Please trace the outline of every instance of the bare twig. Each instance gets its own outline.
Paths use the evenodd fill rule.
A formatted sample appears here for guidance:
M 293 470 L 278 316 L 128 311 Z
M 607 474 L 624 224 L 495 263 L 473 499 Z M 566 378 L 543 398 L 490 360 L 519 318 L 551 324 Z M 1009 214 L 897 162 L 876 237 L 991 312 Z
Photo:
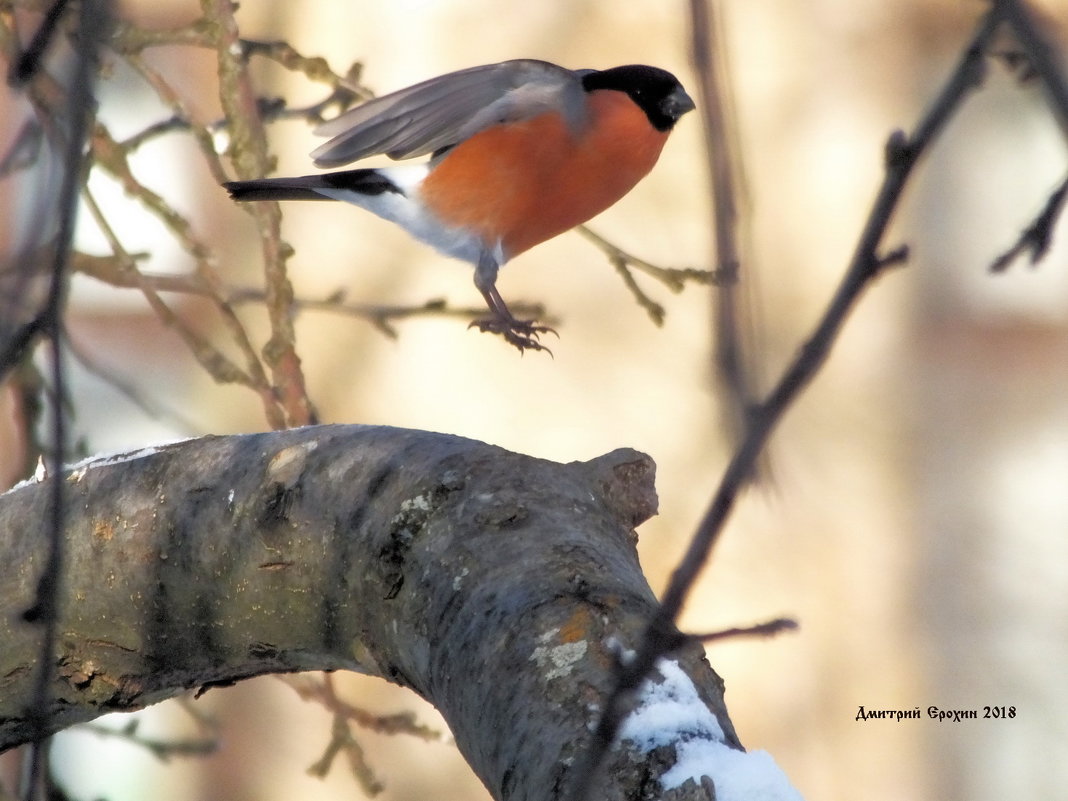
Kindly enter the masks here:
M 1063 210 L 1068 190 L 1068 178 L 1066 178 L 1050 196 L 1043 209 L 1030 225 L 1022 232 L 1015 243 L 992 262 L 989 268 L 991 272 L 1003 272 L 1020 256 L 1027 253 L 1032 266 L 1037 264 L 1048 252 L 1052 242 L 1054 228 Z
M 241 40 L 245 56 L 259 55 L 271 59 L 288 70 L 301 73 L 311 80 L 329 85 L 334 90 L 335 100 L 340 110 L 344 110 L 355 101 L 368 99 L 374 95 L 361 83 L 362 63 L 357 61 L 351 65 L 343 77 L 332 71 L 324 58 L 303 56 L 286 41 L 267 42 L 247 40 Z
M 746 348 L 749 318 L 745 302 L 747 296 L 740 242 L 738 203 L 741 156 L 729 108 L 730 93 L 726 65 L 726 49 L 719 44 L 720 22 L 710 0 L 690 0 L 691 56 L 699 83 L 699 111 L 702 115 L 705 129 L 706 160 L 710 170 L 712 194 L 712 226 L 714 231 L 715 265 L 720 278 L 711 294 L 714 332 L 713 349 L 716 374 L 727 392 L 729 417 L 735 435 L 740 436 L 756 392 L 751 355 Z
M 60 192 L 56 200 L 57 229 L 48 296 L 41 314 L 42 332 L 48 341 L 55 397 L 51 405 L 50 423 L 52 447 L 45 457 L 50 483 L 49 516 L 46 529 L 49 540 L 48 555 L 39 579 L 34 605 L 22 615 L 25 621 L 42 625 L 41 651 L 31 702 L 31 724 L 35 732 L 22 797 L 29 801 L 39 793 L 44 775 L 44 744 L 47 737 L 51 687 L 55 669 L 54 651 L 57 632 L 57 610 L 64 559 L 64 541 L 63 536 L 65 508 L 63 464 L 66 439 L 64 359 L 62 345 L 62 320 L 68 281 L 68 263 L 77 215 L 79 188 L 83 180 L 84 148 L 95 107 L 93 89 L 96 67 L 96 50 L 106 31 L 110 14 L 110 5 L 104 0 L 83 0 L 77 22 L 76 57 L 65 109 L 66 129 L 63 144 L 63 174 Z M 34 41 L 42 41 L 37 52 L 28 51 L 33 60 L 20 63 L 15 76 L 24 82 L 37 74 L 37 63 L 63 9 L 64 2 L 55 2 L 44 24 L 46 28 Z
M 141 54 L 134 54 L 126 57 L 128 62 L 155 92 L 159 99 L 170 107 L 173 113 L 173 118 L 187 120 L 188 130 L 197 144 L 213 178 L 220 182 L 225 181 L 227 177 L 220 158 L 216 150 L 212 132 L 206 127 L 195 122 L 183 99 L 163 77 L 158 71 L 151 67 Z M 118 146 L 127 157 L 133 150 L 125 142 Z
M 241 57 L 261 56 L 274 61 L 290 71 L 299 72 L 311 80 L 326 84 L 337 91 L 337 102 L 344 108 L 355 99 L 365 99 L 372 96 L 371 92 L 359 82 L 363 64 L 355 61 L 343 76 L 333 72 L 324 58 L 303 56 L 286 41 L 268 42 L 241 39 L 237 41 Z M 119 20 L 109 43 L 112 49 L 127 56 L 137 54 L 149 48 L 161 46 L 194 46 L 212 49 L 217 47 L 217 9 L 206 9 L 202 6 L 204 16 L 193 23 L 168 29 L 147 29 Z M 346 102 L 344 91 L 352 95 Z
M 356 94 L 343 86 L 331 90 L 321 100 L 306 106 L 292 107 L 282 98 L 257 97 L 257 106 L 264 123 L 270 123 L 282 120 L 302 120 L 314 125 L 321 122 L 327 109 L 335 106 L 340 110 L 347 108 Z M 154 138 L 173 132 L 189 132 L 194 130 L 196 124 L 189 117 L 176 113 L 172 117 L 152 124 L 123 140 L 120 145 L 128 152 L 132 152 Z M 207 124 L 204 128 L 209 134 L 213 135 L 228 128 L 227 120 L 223 118 Z
M 775 636 L 786 631 L 791 631 L 800 628 L 795 620 L 788 618 L 777 618 L 766 622 L 746 627 L 737 627 L 704 634 L 689 635 L 694 639 L 707 643 L 728 639 L 757 636 L 766 637 Z
M 25 85 L 38 73 L 45 51 L 54 39 L 59 20 L 66 8 L 68 0 L 53 0 L 29 45 L 12 64 L 7 77 L 10 84 L 17 87 Z
M 0 344 L 0 381 L 21 361 L 28 349 L 35 344 L 37 337 L 43 332 L 43 320 L 39 314 L 13 330 L 5 330 L 5 339 Z
M 182 433 L 189 436 L 196 436 L 204 433 L 204 428 L 195 424 L 174 408 L 167 407 L 145 394 L 137 385 L 97 362 L 94 358 L 67 334 L 64 340 L 70 353 L 85 370 L 110 386 L 129 400 L 151 418 L 168 421 Z
M 659 281 L 672 291 L 678 293 L 690 282 L 707 285 L 717 284 L 721 279 L 717 271 L 694 268 L 665 268 L 646 261 L 622 249 L 584 225 L 579 225 L 575 230 L 601 249 L 612 263 L 618 263 L 627 269 L 635 269 Z
M 1064 136 L 1068 137 L 1068 84 L 1057 54 L 1061 49 L 1052 45 L 1038 20 L 1034 10 L 1020 0 L 992 0 L 993 11 L 1002 18 L 1017 40 L 1032 71 L 1041 81 L 1046 92 L 1051 108 Z
M 626 263 L 623 259 L 610 257 L 609 262 L 613 266 L 636 301 L 647 313 L 655 325 L 662 326 L 666 313 L 664 307 L 655 301 L 644 292 L 634 278 Z
M 378 780 L 367 761 L 361 744 L 353 735 L 346 719 L 340 715 L 335 715 L 332 722 L 331 737 L 322 757 L 307 769 L 307 774 L 323 779 L 328 774 L 336 756 L 343 752 L 347 758 L 354 778 L 365 794 L 372 797 L 377 795 L 384 789 L 384 785 Z
M 185 24 L 172 28 L 143 28 L 124 20 L 119 19 L 116 24 L 115 29 L 109 41 L 109 45 L 113 50 L 127 55 L 137 53 L 149 48 L 161 46 L 195 46 L 210 48 L 214 47 L 207 20 L 200 19 L 190 24 Z
M 215 752 L 219 745 L 217 737 L 180 739 L 163 739 L 147 737 L 138 733 L 139 722 L 136 718 L 120 729 L 114 729 L 94 723 L 84 724 L 82 728 L 104 738 L 117 738 L 144 749 L 161 762 L 167 762 L 173 757 L 206 756 Z
M 649 297 L 636 282 L 631 271 L 638 270 L 657 280 L 674 292 L 680 292 L 687 282 L 706 284 L 716 284 L 720 278 L 715 271 L 692 268 L 666 268 L 655 265 L 624 250 L 599 235 L 585 225 L 579 225 L 575 230 L 599 248 L 607 257 L 637 301 L 647 312 L 656 325 L 661 325 L 665 315 L 664 308 Z
M 294 297 L 293 308 L 295 312 L 312 311 L 337 314 L 364 320 L 391 339 L 397 339 L 398 333 L 393 324 L 397 320 L 434 317 L 475 321 L 485 316 L 485 309 L 480 307 L 450 307 L 444 299 L 432 298 L 419 305 L 388 305 L 345 302 L 343 292 L 337 291 L 322 299 Z M 509 307 L 514 313 L 553 324 L 555 318 L 546 314 L 544 305 L 535 303 L 510 302 Z M 233 289 L 228 297 L 232 303 L 265 302 L 265 293 L 261 289 Z
M 1059 124 L 1063 135 L 1068 139 L 1068 86 L 1058 48 L 1051 44 L 1034 9 L 1020 0 L 993 0 L 993 5 L 1019 43 L 1020 52 L 1013 52 L 1009 67 L 1016 66 L 1023 80 L 1039 80 L 1045 90 L 1050 108 Z M 1019 256 L 1027 251 L 1032 266 L 1044 257 L 1050 245 L 1054 227 L 1063 210 L 1068 186 L 1067 178 L 1051 195 L 1042 211 L 1028 228 L 1023 231 L 1017 242 L 991 264 L 990 271 L 1002 272 Z M 1026 69 L 1019 69 L 1018 60 L 1026 62 Z
M 0 161 L 0 178 L 28 167 L 36 163 L 40 151 L 43 133 L 41 128 L 34 120 L 29 120 L 21 128 L 18 135 L 14 139 L 8 151 Z
M 908 255 L 904 247 L 880 256 L 882 240 L 913 168 L 969 92 L 978 86 L 984 74 L 984 56 L 1000 21 L 997 8 L 986 14 L 953 73 L 910 139 L 900 130 L 891 136 L 886 149 L 886 174 L 845 275 L 816 328 L 764 401 L 755 407 L 748 418 L 744 436 L 727 467 L 681 563 L 675 570 L 656 614 L 650 622 L 633 659 L 621 667 L 614 692 L 608 698 L 585 761 L 576 767 L 571 798 L 578 801 L 587 800 L 594 777 L 627 712 L 627 698 L 639 687 L 659 659 L 683 641 L 674 624 L 688 594 L 712 550 L 739 493 L 745 485 L 769 436 L 790 405 L 823 365 L 848 316 L 861 294 L 888 267 L 902 262 Z
M 115 257 L 114 261 L 94 262 L 99 267 L 102 263 L 112 268 L 140 290 L 161 321 L 175 330 L 204 369 L 219 383 L 234 383 L 249 387 L 259 394 L 269 414 L 274 405 L 270 387 L 246 336 L 239 339 L 252 369 L 248 372 L 242 370 L 226 357 L 205 338 L 194 331 L 181 320 L 160 297 L 151 282 L 144 281 L 133 258 L 127 253 L 89 191 L 85 189 L 83 196 L 88 209 L 111 247 Z M 216 301 L 219 306 L 226 307 L 204 282 L 200 273 L 197 278 L 204 290 L 201 294 Z M 88 260 L 79 259 L 77 263 L 82 266 L 89 264 Z M 237 329 L 238 336 L 243 335 L 243 329 Z
M 278 394 L 268 379 L 246 329 L 223 296 L 222 280 L 216 265 L 216 258 L 210 249 L 196 238 L 189 222 L 157 195 L 135 179 L 128 163 L 129 152 L 111 137 L 100 125 L 97 139 L 103 140 L 102 152 L 108 156 L 108 167 L 126 186 L 128 192 L 138 198 L 167 225 L 179 242 L 195 260 L 197 275 L 208 291 L 205 295 L 213 301 L 223 323 L 244 357 L 246 368 L 242 375 L 248 378 L 247 385 L 256 390 L 261 400 L 267 418 L 274 429 L 286 425 L 284 406 L 280 404 Z M 176 117 L 191 118 L 181 97 L 158 72 L 149 66 L 137 53 L 126 57 L 129 63 L 173 110 Z M 191 122 L 189 130 L 200 149 L 206 164 L 217 182 L 224 182 L 227 176 L 214 144 L 212 133 L 205 127 Z M 212 372 L 216 380 L 227 381 L 236 373 L 228 369 Z M 227 361 L 219 359 L 217 350 L 208 363 L 225 367 Z M 216 349 L 202 345 L 193 353 L 209 354 Z
M 327 775 L 337 755 L 344 753 L 347 758 L 353 775 L 366 794 L 376 796 L 384 788 L 366 761 L 362 746 L 353 734 L 350 723 L 383 734 L 409 734 L 427 741 L 440 739 L 440 732 L 418 723 L 411 712 L 382 716 L 375 715 L 345 702 L 338 698 L 331 674 L 325 674 L 318 680 L 306 675 L 279 676 L 279 678 L 295 690 L 302 699 L 316 701 L 333 713 L 332 734 L 322 756 L 306 772 L 321 779 Z
M 129 254 L 125 252 L 90 193 L 85 192 L 87 205 L 111 244 L 115 255 L 105 257 L 75 252 L 72 257 L 72 271 L 87 275 L 116 288 L 141 289 L 163 323 L 176 328 L 185 340 L 193 334 L 157 295 L 161 293 L 178 293 L 220 300 L 230 306 L 266 302 L 267 292 L 261 288 L 222 285 L 217 289 L 208 286 L 197 273 L 157 273 L 136 269 L 133 263 L 149 254 Z M 321 298 L 294 297 L 292 308 L 295 313 L 310 311 L 336 314 L 365 320 L 390 338 L 396 338 L 397 331 L 392 322 L 403 319 L 434 317 L 474 320 L 485 315 L 484 307 L 452 307 L 443 299 L 430 299 L 419 305 L 390 305 L 346 302 L 345 291 L 338 289 Z M 516 314 L 544 320 L 550 325 L 555 321 L 542 304 L 514 302 L 509 305 Z M 189 348 L 197 353 L 210 344 L 193 335 Z M 0 352 L 0 374 L 6 362 L 2 355 L 6 350 Z M 243 379 L 238 382 L 252 386 L 251 381 Z M 213 376 L 222 383 L 225 377 Z M 226 367 L 226 378 L 232 368 Z M 220 357 L 213 355 L 210 362 Z
M 248 206 L 249 213 L 256 219 L 260 234 L 271 336 L 263 351 L 264 360 L 271 370 L 280 405 L 285 415 L 284 424 L 298 426 L 314 422 L 315 415 L 306 391 L 300 360 L 295 349 L 295 334 L 292 316 L 293 289 L 287 274 L 286 261 L 293 250 L 281 239 L 281 213 L 277 203 L 255 203 Z M 258 177 L 268 172 L 270 164 L 262 121 L 259 114 L 245 59 L 241 56 L 242 46 L 234 14 L 235 7 L 230 0 L 201 0 L 202 12 L 209 23 L 214 39 L 218 62 L 220 98 L 225 115 L 230 122 L 232 135 L 228 153 L 240 178 Z
M 338 697 L 330 674 L 323 674 L 318 679 L 306 674 L 293 675 L 278 675 L 279 679 L 288 685 L 304 700 L 316 701 L 333 713 L 375 733 L 391 735 L 398 734 L 407 734 L 426 741 L 435 741 L 441 738 L 441 732 L 417 722 L 415 714 L 409 711 L 385 716 L 376 715 L 346 702 Z

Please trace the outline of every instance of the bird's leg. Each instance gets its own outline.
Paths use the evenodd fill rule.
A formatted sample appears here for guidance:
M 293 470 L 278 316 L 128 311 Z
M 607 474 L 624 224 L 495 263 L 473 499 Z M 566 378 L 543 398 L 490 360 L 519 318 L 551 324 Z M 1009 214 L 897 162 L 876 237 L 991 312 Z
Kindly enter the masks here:
M 498 334 L 521 351 L 528 349 L 550 351 L 538 341 L 538 335 L 545 332 L 556 334 L 555 330 L 546 326 L 538 325 L 532 320 L 519 320 L 511 313 L 496 287 L 496 279 L 499 267 L 496 259 L 484 250 L 475 269 L 474 284 L 482 295 L 493 316 L 486 319 L 473 321 L 469 327 L 477 327 L 480 331 Z

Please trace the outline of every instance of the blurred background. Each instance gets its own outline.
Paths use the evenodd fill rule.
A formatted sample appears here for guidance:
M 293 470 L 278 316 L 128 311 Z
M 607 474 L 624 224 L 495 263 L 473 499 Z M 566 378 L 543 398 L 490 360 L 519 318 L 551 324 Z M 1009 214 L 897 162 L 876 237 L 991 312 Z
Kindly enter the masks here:
M 769 641 L 737 641 L 711 646 L 707 658 L 726 681 L 728 707 L 744 745 L 769 750 L 806 799 L 1056 799 L 1067 785 L 1068 654 L 1068 252 L 1058 238 L 1047 261 L 991 275 L 987 267 L 1033 219 L 1068 168 L 1064 135 L 1047 112 L 1039 89 L 992 63 L 986 82 L 920 165 L 887 245 L 910 244 L 909 265 L 886 274 L 861 301 L 819 377 L 788 413 L 771 444 L 770 480 L 743 496 L 685 612 L 684 629 L 707 631 L 790 614 L 801 631 Z M 297 318 L 299 350 L 322 422 L 359 422 L 446 431 L 556 461 L 585 460 L 624 445 L 649 453 L 657 462 L 661 514 L 640 528 L 642 563 L 655 590 L 662 590 L 729 458 L 731 444 L 710 361 L 709 290 L 693 285 L 678 295 L 638 277 L 668 312 L 663 327 L 654 327 L 597 248 L 569 233 L 510 262 L 498 284 L 506 299 L 544 303 L 558 320 L 553 356 L 518 352 L 449 318 L 401 321 L 392 340 L 359 319 L 308 311 Z M 723 35 L 744 172 L 744 269 L 761 387 L 768 387 L 810 332 L 847 264 L 881 177 L 882 148 L 891 130 L 912 127 L 949 74 L 987 5 L 977 0 L 747 0 L 723 4 Z M 248 39 L 285 39 L 305 55 L 323 55 L 338 73 L 360 60 L 365 84 L 381 93 L 457 68 L 518 57 L 541 58 L 575 68 L 649 62 L 673 71 L 693 91 L 688 4 L 681 2 L 435 0 L 244 2 L 238 18 Z M 140 749 L 81 730 L 57 737 L 55 764 L 72 797 L 169 801 L 361 797 L 340 760 L 325 782 L 305 774 L 330 739 L 330 716 L 275 679 L 260 679 L 206 694 L 194 707 L 217 717 L 221 747 L 210 757 L 159 763 Z M 135 290 L 121 291 L 78 275 L 71 289 L 69 331 L 84 361 L 72 366 L 75 430 L 86 452 L 115 451 L 182 436 L 264 430 L 262 407 L 248 390 L 213 384 Z M 340 290 L 359 303 L 480 305 L 467 265 L 446 260 L 369 215 L 341 204 L 292 204 L 283 210 L 297 296 L 318 299 Z M 620 247 L 659 266 L 711 268 L 710 192 L 699 116 L 684 117 L 651 176 L 590 226 Z M 192 220 L 196 235 L 216 251 L 220 273 L 237 286 L 258 282 L 253 222 L 216 186 L 189 138 L 179 132 L 144 145 L 131 163 L 139 178 Z M 388 801 L 481 799 L 487 795 L 449 743 L 365 734 L 363 741 Z M 182 274 L 191 266 L 180 246 L 115 185 L 94 177 L 91 187 L 127 249 L 153 254 L 145 269 Z M 169 46 L 146 54 L 202 122 L 220 116 L 212 52 Z M 139 79 L 118 68 L 101 87 L 101 117 L 117 137 L 128 136 L 171 114 Z M 381 682 L 336 674 L 346 700 L 381 713 L 416 707 L 420 720 L 445 730 L 435 713 L 408 693 Z M 304 122 L 284 122 L 268 130 L 279 174 L 308 172 L 316 139 Z M 128 0 L 120 14 L 150 28 L 187 24 L 199 14 L 193 0 Z M 0 480 L 13 481 L 21 465 L 16 398 L 0 386 Z M 262 91 L 300 105 L 321 99 L 323 88 L 269 65 L 255 72 Z M 142 733 L 163 737 L 195 734 L 191 716 L 170 702 L 142 713 Z M 28 197 L 9 177 L 0 187 L 0 244 L 11 250 Z M 192 328 L 223 338 L 204 302 L 168 296 Z M 28 110 L 6 89 L 0 104 L 5 152 Z M 855 720 L 860 709 L 922 710 L 921 721 Z M 979 720 L 936 722 L 925 717 L 928 706 L 979 711 Z M 1068 3 L 1046 2 L 1048 32 L 1060 46 Z M 84 216 L 77 247 L 104 255 L 108 244 Z M 262 307 L 248 305 L 240 313 L 261 347 L 268 329 Z M 1012 719 L 982 719 L 983 707 L 1016 708 Z M 10 788 L 16 763 L 0 758 Z

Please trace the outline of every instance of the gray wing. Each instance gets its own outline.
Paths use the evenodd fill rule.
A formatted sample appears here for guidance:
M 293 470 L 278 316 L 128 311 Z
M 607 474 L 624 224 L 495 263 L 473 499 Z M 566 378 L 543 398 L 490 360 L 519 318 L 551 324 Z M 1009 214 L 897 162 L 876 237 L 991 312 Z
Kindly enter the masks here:
M 544 61 L 530 60 L 513 60 L 453 72 L 369 101 L 319 126 L 314 133 L 334 137 L 311 153 L 316 165 L 322 167 L 336 167 L 370 156 L 383 153 L 394 159 L 417 157 L 453 145 L 499 122 L 525 119 L 551 109 L 561 110 L 574 128 L 583 123 L 583 93 L 580 74 Z

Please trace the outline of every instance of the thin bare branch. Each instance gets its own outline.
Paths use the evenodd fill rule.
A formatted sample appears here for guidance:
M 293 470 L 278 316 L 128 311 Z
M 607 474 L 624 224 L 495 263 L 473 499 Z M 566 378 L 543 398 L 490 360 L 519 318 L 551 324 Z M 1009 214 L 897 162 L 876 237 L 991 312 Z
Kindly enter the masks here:
M 62 322 L 69 279 L 69 259 L 78 211 L 78 196 L 84 173 L 84 147 L 95 110 L 94 85 L 97 68 L 97 48 L 106 33 L 111 15 L 109 2 L 84 0 L 78 13 L 74 69 L 63 109 L 65 136 L 60 140 L 63 165 L 62 181 L 54 212 L 59 225 L 54 240 L 50 285 L 40 319 L 41 330 L 48 343 L 54 398 L 50 408 L 51 447 L 44 457 L 50 477 L 46 529 L 49 546 L 32 606 L 21 614 L 24 621 L 41 626 L 40 652 L 29 708 L 32 747 L 22 795 L 27 801 L 39 796 L 45 784 L 45 741 L 50 730 L 51 689 L 55 667 L 54 654 L 58 632 L 58 609 L 65 556 L 66 507 L 62 469 L 66 446 L 65 374 L 62 341 Z M 23 84 L 39 74 L 38 63 L 58 24 L 66 2 L 56 0 L 31 45 L 13 71 L 15 83 Z
M 763 623 L 745 627 L 736 627 L 709 633 L 689 635 L 694 639 L 707 643 L 729 639 L 734 639 L 742 637 L 768 637 L 775 636 L 786 631 L 793 631 L 799 628 L 797 621 L 789 618 L 776 618 Z
M 1054 229 L 1063 211 L 1068 191 L 1068 178 L 1065 178 L 1055 191 L 1049 197 L 1043 209 L 1034 220 L 1020 235 L 1015 243 L 991 263 L 989 270 L 996 273 L 1004 271 L 1019 257 L 1027 253 L 1031 266 L 1035 265 L 1046 256 L 1052 243 Z
M 301 73 L 311 80 L 326 84 L 335 90 L 336 98 L 341 111 L 356 101 L 369 99 L 374 94 L 360 82 L 363 64 L 359 61 L 352 63 L 343 77 L 333 72 L 323 57 L 309 57 L 300 53 L 286 41 L 276 41 L 268 42 L 248 40 L 241 40 L 245 56 L 258 55 L 274 61 L 289 71 Z
M 295 334 L 292 315 L 293 289 L 288 277 L 286 263 L 293 250 L 281 239 L 281 213 L 277 203 L 256 203 L 248 205 L 247 210 L 257 222 L 260 236 L 271 338 L 262 350 L 264 359 L 271 371 L 286 425 L 297 426 L 313 422 L 315 415 L 306 391 L 300 359 L 295 350 Z M 231 125 L 231 141 L 227 152 L 240 178 L 258 177 L 269 171 L 271 164 L 262 121 L 260 117 L 234 15 L 235 5 L 229 0 L 201 0 L 201 9 L 210 26 L 217 54 L 220 98 L 224 112 Z
M 4 157 L 0 161 L 0 178 L 29 167 L 36 163 L 40 152 L 42 141 L 42 129 L 34 120 L 28 120 L 21 128 Z
M 601 236 L 585 225 L 579 225 L 575 230 L 602 250 L 611 262 L 621 264 L 624 268 L 637 270 L 657 280 L 672 291 L 677 293 L 683 290 L 688 282 L 708 285 L 717 284 L 721 277 L 716 271 L 694 268 L 669 268 L 658 266 L 640 258 L 623 249 Z
M 1004 21 L 1019 43 L 1032 73 L 1038 77 L 1046 91 L 1051 108 L 1064 136 L 1068 138 L 1068 84 L 1059 55 L 1061 48 L 1051 43 L 1033 8 L 1021 0 L 992 0 L 993 9 Z
M 181 119 L 187 122 L 187 129 L 199 147 L 205 162 L 215 180 L 221 182 L 228 179 L 220 157 L 216 149 L 213 134 L 207 127 L 196 123 L 182 98 L 164 78 L 139 54 L 133 54 L 126 57 L 128 62 L 153 89 L 161 101 L 168 105 L 173 113 L 172 119 Z M 120 147 L 127 156 L 134 150 L 125 141 Z
M 608 698 L 592 744 L 584 762 L 577 766 L 570 798 L 579 801 L 589 798 L 595 775 L 627 713 L 627 698 L 651 672 L 658 659 L 685 641 L 674 625 L 690 590 L 708 558 L 740 492 L 751 475 L 764 446 L 778 422 L 823 365 L 848 316 L 862 293 L 889 265 L 900 263 L 908 251 L 898 248 L 887 256 L 880 255 L 883 237 L 915 165 L 969 93 L 982 83 L 985 55 L 1000 22 L 997 8 L 986 14 L 947 83 L 910 138 L 900 131 L 894 133 L 887 144 L 885 177 L 845 275 L 815 329 L 764 401 L 749 414 L 744 436 L 729 463 L 682 561 L 673 573 L 659 608 L 647 628 L 635 657 L 621 667 L 615 690 Z
M 199 275 L 194 273 L 158 273 L 131 268 L 131 262 L 146 258 L 148 254 L 126 254 L 114 240 L 114 235 L 91 196 L 87 194 L 87 204 L 114 248 L 120 248 L 111 256 L 99 256 L 75 252 L 72 257 L 72 271 L 81 273 L 116 288 L 138 289 L 153 296 L 145 295 L 163 323 L 172 326 L 183 326 L 182 321 L 168 308 L 160 308 L 159 293 L 177 293 L 221 300 L 229 306 L 266 302 L 267 292 L 261 288 L 235 286 L 223 286 L 218 291 L 206 285 Z M 397 338 L 398 332 L 392 323 L 404 319 L 433 317 L 474 321 L 485 315 L 484 307 L 453 307 L 442 298 L 434 298 L 417 305 L 396 305 L 348 302 L 344 290 L 338 289 L 321 298 L 294 297 L 293 313 L 310 312 L 330 313 L 364 320 L 390 338 Z M 512 302 L 510 306 L 516 314 L 544 320 L 550 324 L 556 322 L 541 303 Z M 197 341 L 196 351 L 207 343 Z M 0 356 L 0 372 L 6 360 Z
M 706 158 L 710 173 L 712 196 L 711 210 L 714 235 L 715 265 L 719 279 L 711 295 L 713 320 L 713 348 L 715 372 L 726 391 L 730 422 L 735 436 L 740 436 L 757 391 L 752 356 L 747 346 L 750 318 L 746 305 L 748 285 L 741 253 L 741 238 L 738 208 L 741 167 L 741 153 L 730 107 L 730 87 L 726 63 L 726 48 L 720 45 L 720 18 L 711 0 L 690 0 L 691 56 L 697 77 L 700 101 L 697 105 L 704 122 Z
M 11 65 L 8 75 L 9 85 L 20 87 L 26 84 L 39 72 L 45 51 L 54 39 L 60 18 L 66 9 L 68 0 L 53 0 L 29 44 Z
M 165 763 L 174 757 L 205 756 L 212 754 L 219 748 L 218 737 L 178 739 L 160 739 L 138 734 L 139 722 L 136 718 L 120 729 L 115 729 L 93 723 L 83 724 L 83 729 L 104 738 L 116 738 L 143 749 L 160 761 Z
M 284 98 L 270 97 L 257 97 L 257 106 L 265 124 L 283 120 L 302 120 L 310 124 L 317 124 L 322 122 L 328 109 L 335 107 L 340 111 L 346 108 L 350 105 L 355 94 L 347 88 L 339 87 L 331 90 L 320 100 L 307 106 L 293 107 L 289 106 Z M 121 145 L 128 152 L 133 152 L 149 141 L 172 132 L 192 132 L 197 127 L 191 119 L 178 113 L 169 118 L 149 125 L 140 131 L 122 140 Z M 203 126 L 204 131 L 211 137 L 228 128 L 227 121 L 223 118 Z
M 322 779 L 328 774 L 336 756 L 343 753 L 349 763 L 352 774 L 357 783 L 366 795 L 373 797 L 384 791 L 384 786 L 374 773 L 366 759 L 362 745 L 352 734 L 348 721 L 341 715 L 335 715 L 332 722 L 331 738 L 322 757 L 307 769 L 308 774 Z
M 201 19 L 172 28 L 157 29 L 140 27 L 124 20 L 119 20 L 108 44 L 112 49 L 125 55 L 135 54 L 149 48 L 160 46 L 197 46 L 207 48 L 213 47 L 213 42 L 208 32 L 208 27 L 205 20 Z
M 575 230 L 599 248 L 607 257 L 637 301 L 646 311 L 657 326 L 662 325 L 665 314 L 664 308 L 649 297 L 636 282 L 632 274 L 632 270 L 637 270 L 657 280 L 674 292 L 680 292 L 688 282 L 703 284 L 714 284 L 718 282 L 717 272 L 693 268 L 666 268 L 655 265 L 628 252 L 602 237 L 585 225 L 579 225 Z
M 205 338 L 186 325 L 160 297 L 151 282 L 144 281 L 135 261 L 127 252 L 102 212 L 93 195 L 86 189 L 82 194 L 88 210 L 111 247 L 115 261 L 79 261 L 81 265 L 86 266 L 91 263 L 98 269 L 102 266 L 110 267 L 130 285 L 138 287 L 163 324 L 173 328 L 178 334 L 202 367 L 219 383 L 235 383 L 256 390 L 264 401 L 265 409 L 270 410 L 274 404 L 267 381 L 262 369 L 249 372 L 243 370 L 226 357 Z M 205 285 L 204 296 L 219 301 L 218 297 Z M 251 346 L 246 337 L 246 354 L 251 351 Z M 259 362 L 253 357 L 250 363 L 257 367 Z
M 132 171 L 126 153 L 104 126 L 97 123 L 92 140 L 92 152 L 95 164 L 110 174 L 122 184 L 127 193 L 139 201 L 164 224 L 183 248 L 194 260 L 198 277 L 211 291 L 205 295 L 213 301 L 223 323 L 244 358 L 246 368 L 240 369 L 203 338 L 195 334 L 186 326 L 177 324 L 177 318 L 157 296 L 146 292 L 146 297 L 165 323 L 175 325 L 199 362 L 221 383 L 239 383 L 254 389 L 260 397 L 269 422 L 275 427 L 283 425 L 284 419 L 267 376 L 245 328 L 220 293 L 221 283 L 212 251 L 197 237 L 190 222 L 168 204 L 163 197 L 142 184 Z M 125 253 L 102 212 L 86 191 L 94 217 L 117 257 Z M 139 274 L 133 259 L 120 259 L 127 267 L 131 276 Z M 144 292 L 148 285 L 138 284 Z
M 151 418 L 166 421 L 182 433 L 189 436 L 196 436 L 204 433 L 204 427 L 195 424 L 176 409 L 169 407 L 150 397 L 138 386 L 110 369 L 102 365 L 78 343 L 71 339 L 68 333 L 65 337 L 65 342 L 69 352 L 85 370 L 110 386 L 129 400 Z
M 441 739 L 441 732 L 419 723 L 414 713 L 409 711 L 390 715 L 377 715 L 343 701 L 338 695 L 331 674 L 323 674 L 318 677 L 308 674 L 279 675 L 278 678 L 289 686 L 304 700 L 317 702 L 333 713 L 360 726 L 376 733 L 389 735 L 404 734 L 410 735 L 426 741 L 434 741 Z

